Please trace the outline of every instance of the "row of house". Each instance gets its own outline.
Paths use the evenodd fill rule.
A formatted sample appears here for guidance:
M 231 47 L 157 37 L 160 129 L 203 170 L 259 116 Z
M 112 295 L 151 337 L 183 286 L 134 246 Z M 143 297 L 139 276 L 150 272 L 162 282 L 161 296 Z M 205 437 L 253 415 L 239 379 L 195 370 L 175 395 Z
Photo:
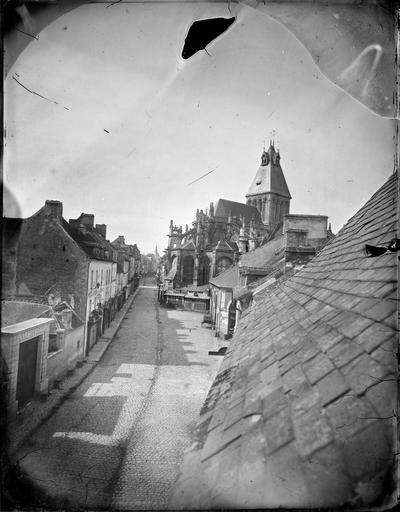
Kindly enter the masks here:
M 107 239 L 107 225 L 94 223 L 94 214 L 83 213 L 76 219 L 64 220 L 61 201 L 47 200 L 42 208 L 32 216 L 25 219 L 8 218 L 3 219 L 2 248 L 2 354 L 9 387 L 8 409 L 13 412 L 31 400 L 35 393 L 45 394 L 52 385 L 84 360 L 92 347 L 110 324 L 115 315 L 138 285 L 141 263 L 140 252 L 136 245 L 128 245 L 122 235 L 111 242 Z
M 160 263 L 161 258 L 160 257 L 157 246 L 156 245 L 154 253 L 142 254 L 141 257 L 141 275 L 144 277 L 157 277 L 159 273 Z

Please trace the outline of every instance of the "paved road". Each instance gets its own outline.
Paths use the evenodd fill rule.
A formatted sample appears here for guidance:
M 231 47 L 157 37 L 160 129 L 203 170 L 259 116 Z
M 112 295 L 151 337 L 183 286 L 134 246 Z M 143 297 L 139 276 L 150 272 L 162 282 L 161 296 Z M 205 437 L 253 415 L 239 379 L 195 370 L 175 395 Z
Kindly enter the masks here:
M 192 429 L 208 390 L 221 362 L 221 358 L 208 356 L 208 351 L 217 345 L 209 330 L 200 328 L 201 314 L 165 309 L 157 305 L 155 287 L 141 287 L 116 336 L 100 363 L 82 384 L 60 408 L 21 449 L 19 454 L 21 466 L 49 496 L 51 505 L 66 508 L 85 506 L 89 508 L 146 509 L 165 509 L 182 460 L 184 449 L 190 445 Z

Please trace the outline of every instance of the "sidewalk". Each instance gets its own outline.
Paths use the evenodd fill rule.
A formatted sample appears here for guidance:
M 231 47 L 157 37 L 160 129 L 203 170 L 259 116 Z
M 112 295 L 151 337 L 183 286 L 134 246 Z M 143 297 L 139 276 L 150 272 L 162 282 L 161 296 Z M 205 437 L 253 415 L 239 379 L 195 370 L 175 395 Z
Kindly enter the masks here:
M 44 401 L 36 400 L 31 402 L 19 413 L 15 419 L 10 422 L 8 427 L 7 442 L 9 453 L 11 455 L 16 452 L 23 442 L 29 436 L 58 409 L 62 402 L 66 400 L 77 388 L 82 382 L 93 370 L 101 359 L 117 332 L 127 312 L 131 306 L 140 289 L 140 285 L 135 292 L 128 299 L 120 311 L 117 312 L 111 325 L 105 330 L 103 335 L 96 343 L 83 363 L 81 367 L 76 367 L 71 375 L 67 375 L 62 381 L 59 387 L 51 389 L 48 395 Z

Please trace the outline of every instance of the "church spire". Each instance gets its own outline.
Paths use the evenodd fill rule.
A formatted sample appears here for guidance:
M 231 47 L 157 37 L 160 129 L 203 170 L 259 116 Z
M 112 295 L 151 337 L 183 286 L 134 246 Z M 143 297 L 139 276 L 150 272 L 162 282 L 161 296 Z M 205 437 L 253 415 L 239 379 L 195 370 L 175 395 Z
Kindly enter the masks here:
M 251 185 L 246 196 L 246 203 L 258 209 L 262 217 L 264 224 L 273 228 L 283 220 L 283 216 L 289 212 L 289 208 L 291 196 L 280 164 L 280 152 L 274 148 L 275 140 L 275 130 L 271 131 L 270 145 L 267 151 L 263 148 L 261 159 L 261 164 Z

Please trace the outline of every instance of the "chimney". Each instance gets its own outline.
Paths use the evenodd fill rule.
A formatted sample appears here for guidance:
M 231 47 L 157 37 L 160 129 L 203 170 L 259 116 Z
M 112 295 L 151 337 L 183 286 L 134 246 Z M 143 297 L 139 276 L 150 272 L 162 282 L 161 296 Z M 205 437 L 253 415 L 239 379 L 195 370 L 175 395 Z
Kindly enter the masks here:
M 56 219 L 56 220 L 60 221 L 62 220 L 63 210 L 63 205 L 60 201 L 54 200 L 46 200 L 44 210 L 44 214 L 52 219 Z
M 95 226 L 95 230 L 105 239 L 106 239 L 106 234 L 107 226 L 104 224 L 96 224 Z
M 79 219 L 80 224 L 87 228 L 94 228 L 94 214 L 90 214 L 82 213 L 79 218 L 78 221 Z

